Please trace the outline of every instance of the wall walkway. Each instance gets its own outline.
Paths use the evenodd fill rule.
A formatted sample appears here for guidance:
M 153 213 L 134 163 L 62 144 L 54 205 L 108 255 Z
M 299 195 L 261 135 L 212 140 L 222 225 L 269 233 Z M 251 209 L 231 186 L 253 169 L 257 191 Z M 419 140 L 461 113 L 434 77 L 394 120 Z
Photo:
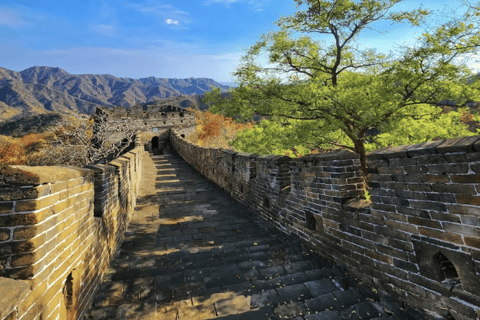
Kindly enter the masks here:
M 327 260 L 318 257 L 308 247 L 301 245 L 298 238 L 286 236 L 272 228 L 262 219 L 252 219 L 252 212 L 226 195 L 222 189 L 206 179 L 177 155 L 164 150 L 165 155 L 143 157 L 143 177 L 136 211 L 128 228 L 125 239 L 109 269 L 92 308 L 86 315 L 86 319 L 144 319 L 183 320 L 220 319 L 227 320 L 308 319 L 375 319 L 380 320 L 419 319 L 420 315 L 410 308 L 392 300 L 388 294 L 372 290 L 369 286 L 359 285 L 353 278 L 346 276 L 344 268 L 331 265 Z

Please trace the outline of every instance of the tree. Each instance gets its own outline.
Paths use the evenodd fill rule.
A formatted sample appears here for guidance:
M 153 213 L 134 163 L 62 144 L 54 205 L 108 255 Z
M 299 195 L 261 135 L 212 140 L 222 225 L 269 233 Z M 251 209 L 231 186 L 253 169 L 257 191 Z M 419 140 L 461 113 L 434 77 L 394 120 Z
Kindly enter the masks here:
M 229 145 L 235 138 L 238 132 L 245 129 L 253 129 L 253 123 L 237 123 L 231 118 L 205 111 L 194 109 L 188 109 L 195 113 L 196 130 L 188 135 L 187 135 L 186 139 L 205 147 L 213 147 L 231 149 Z
M 298 10 L 294 15 L 282 18 L 276 22 L 279 30 L 263 35 L 260 40 L 248 50 L 235 74 L 238 79 L 239 86 L 231 91 L 231 99 L 222 98 L 218 89 L 206 94 L 205 102 L 212 105 L 211 112 L 223 112 L 228 116 L 241 115 L 242 119 L 249 119 L 256 115 L 269 117 L 270 123 L 289 127 L 296 137 L 305 137 L 313 145 L 328 145 L 352 150 L 360 156 L 362 173 L 367 180 L 366 152 L 367 131 L 375 127 L 383 133 L 399 134 L 398 127 L 406 125 L 405 121 L 420 121 L 429 117 L 437 117 L 439 102 L 444 99 L 453 100 L 460 106 L 480 98 L 478 85 L 469 85 L 472 77 L 465 58 L 478 51 L 480 44 L 480 6 L 463 2 L 462 15 L 441 22 L 438 16 L 434 26 L 426 26 L 433 13 L 423 9 L 393 12 L 392 8 L 402 0 L 295 0 Z M 382 21 L 429 27 L 411 46 L 401 46 L 387 55 L 378 53 L 373 48 L 364 48 L 360 41 L 365 30 L 374 28 L 376 23 Z M 267 65 L 258 60 L 265 56 L 269 59 Z
M 56 125 L 48 130 L 46 146 L 36 153 L 31 156 L 28 163 L 30 165 L 59 165 L 84 166 L 90 164 L 105 163 L 119 156 L 127 150 L 135 140 L 137 134 L 147 131 L 146 127 L 141 120 L 126 119 L 114 122 L 108 120 L 108 114 L 104 112 L 98 112 L 89 119 L 80 119 L 72 117 L 65 118 Z

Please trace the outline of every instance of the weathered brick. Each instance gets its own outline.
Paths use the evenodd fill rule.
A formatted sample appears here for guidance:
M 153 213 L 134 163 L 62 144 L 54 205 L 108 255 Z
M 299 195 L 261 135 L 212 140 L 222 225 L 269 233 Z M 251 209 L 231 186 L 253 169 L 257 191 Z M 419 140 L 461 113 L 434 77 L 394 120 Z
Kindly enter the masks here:
M 22 267 L 34 264 L 39 261 L 44 257 L 45 253 L 45 249 L 41 248 L 33 252 L 27 253 L 23 253 L 15 254 L 11 256 L 11 266 L 14 268 L 18 267 Z
M 463 152 L 469 152 L 474 151 L 474 145 L 480 138 L 480 137 L 476 136 L 472 136 L 470 137 L 464 137 L 453 139 L 451 139 L 447 140 L 436 148 L 437 153 Z
M 9 213 L 13 211 L 14 203 L 13 201 L 0 201 L 0 214 Z
M 457 202 L 460 204 L 464 204 L 480 206 L 480 196 L 472 196 L 462 195 L 458 195 L 457 198 Z
M 378 244 L 376 247 L 377 251 L 385 254 L 390 256 L 405 260 L 408 260 L 408 256 L 406 252 L 401 251 L 390 247 Z
M 438 201 L 448 203 L 456 203 L 455 195 L 454 194 L 442 193 L 425 193 L 426 200 L 433 201 Z
M 397 212 L 408 215 L 418 216 L 426 219 L 430 218 L 430 215 L 427 210 L 417 209 L 405 207 L 399 207 L 401 206 L 397 207 Z
M 447 222 L 444 222 L 443 225 L 445 231 L 449 232 L 458 233 L 456 234 L 466 235 L 474 237 L 480 237 L 480 226 L 476 228 L 471 226 L 464 225 L 451 223 Z
M 428 214 L 430 214 L 431 219 L 435 220 L 446 221 L 450 222 L 459 223 L 461 222 L 460 218 L 456 215 L 449 213 L 447 213 L 432 211 Z
M 2 228 L 0 228 L 0 241 L 5 241 L 10 239 L 10 229 Z
M 377 252 L 370 250 L 365 250 L 365 255 L 382 262 L 390 264 L 393 264 L 393 258 L 387 255 Z
M 452 183 L 480 183 L 480 174 L 473 175 L 471 174 L 468 174 L 464 175 L 452 175 L 451 178 Z
M 11 244 L 13 248 L 13 252 L 15 253 L 19 253 L 24 252 L 33 251 L 45 244 L 46 240 L 46 234 L 44 233 L 32 239 L 26 240 L 28 241 L 12 242 Z
M 441 203 L 436 202 L 418 201 L 412 201 L 414 200 L 410 201 L 410 205 L 414 208 L 430 210 L 441 211 L 447 212 L 446 205 Z
M 449 176 L 443 175 L 438 175 L 426 174 L 421 176 L 422 181 L 428 183 L 449 183 L 450 181 L 450 180 Z
M 430 227 L 428 228 L 433 228 L 442 229 L 442 224 L 441 226 L 440 222 L 434 220 L 426 219 L 415 217 L 408 217 L 408 222 L 416 225 Z
M 480 238 L 478 237 L 476 237 L 464 236 L 464 241 L 466 245 L 472 247 L 476 248 L 480 248 Z
M 45 208 L 54 204 L 58 201 L 59 197 L 58 194 L 54 194 L 56 195 L 51 195 L 40 199 L 28 200 L 17 201 L 15 208 L 16 213 L 17 212 L 26 211 L 32 211 L 41 209 Z
M 449 232 L 443 232 L 437 229 L 433 229 L 421 227 L 419 226 L 418 228 L 419 234 L 432 238 L 443 240 L 449 242 L 456 244 L 462 245 L 463 243 L 462 237 L 460 235 Z
M 468 215 L 480 215 L 480 208 L 475 206 L 457 205 L 448 205 L 447 207 L 449 212 L 453 214 Z
M 406 223 L 402 223 L 397 221 L 391 220 L 385 220 L 385 225 L 395 230 L 401 230 L 409 233 L 416 234 L 418 233 L 416 226 L 411 225 Z
M 418 165 L 440 164 L 445 163 L 445 161 L 443 155 L 439 154 L 432 154 L 432 155 L 416 157 Z

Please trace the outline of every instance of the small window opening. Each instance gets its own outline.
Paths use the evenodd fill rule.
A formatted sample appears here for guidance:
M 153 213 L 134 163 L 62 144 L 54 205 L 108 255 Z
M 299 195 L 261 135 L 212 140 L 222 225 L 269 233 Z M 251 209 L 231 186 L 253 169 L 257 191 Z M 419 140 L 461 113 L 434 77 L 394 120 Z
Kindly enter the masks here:
M 269 201 L 268 197 L 265 197 L 264 199 L 263 206 L 268 209 L 270 208 L 270 199 Z
M 316 230 L 316 220 L 313 214 L 313 213 L 307 211 L 305 214 L 306 218 L 306 225 L 307 229 L 314 231 Z
M 183 123 L 183 120 L 181 120 L 181 123 Z
M 164 121 L 163 124 L 166 124 L 166 121 Z
M 244 189 L 243 184 L 240 184 L 239 187 L 240 192 L 243 193 L 244 191 Z
M 185 134 L 181 134 L 181 137 L 184 138 L 185 138 Z
M 73 306 L 73 277 L 71 272 L 67 277 L 66 280 L 64 287 L 63 292 L 64 295 L 66 308 L 69 309 Z
M 456 269 L 452 262 L 444 255 L 440 252 L 438 252 L 434 257 L 435 261 L 439 263 L 443 274 L 443 279 L 441 280 L 457 279 L 458 278 L 458 274 Z

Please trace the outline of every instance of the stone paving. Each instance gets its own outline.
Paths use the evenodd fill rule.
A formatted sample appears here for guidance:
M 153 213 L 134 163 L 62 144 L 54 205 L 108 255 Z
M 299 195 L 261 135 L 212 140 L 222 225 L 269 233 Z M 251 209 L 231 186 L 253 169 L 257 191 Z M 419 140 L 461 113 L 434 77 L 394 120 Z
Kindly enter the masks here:
M 296 239 L 272 229 L 262 220 L 252 217 L 244 207 L 233 200 L 219 188 L 196 171 L 175 153 L 168 154 L 166 149 L 164 155 L 144 155 L 142 184 L 135 214 L 127 230 L 124 241 L 109 269 L 92 307 L 85 315 L 85 319 L 144 319 L 187 320 L 208 319 L 239 320 L 294 319 L 298 320 L 369 319 L 381 320 L 418 319 L 423 318 L 409 307 L 395 301 L 383 293 L 364 285 L 347 276 L 344 269 L 332 265 L 326 260 L 319 257 Z

